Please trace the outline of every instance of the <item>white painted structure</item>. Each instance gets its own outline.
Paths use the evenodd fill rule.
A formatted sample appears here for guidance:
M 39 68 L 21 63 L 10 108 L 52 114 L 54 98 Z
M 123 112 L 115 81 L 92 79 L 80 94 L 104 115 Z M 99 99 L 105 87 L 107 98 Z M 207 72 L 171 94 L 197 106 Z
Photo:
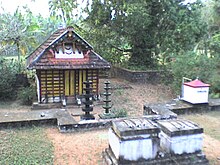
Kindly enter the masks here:
M 149 122 L 145 119 L 141 120 L 146 120 L 141 122 L 139 121 L 142 119 L 125 119 L 125 120 L 119 122 L 115 124 L 113 122 L 113 128 L 110 128 L 108 133 L 109 137 L 109 144 L 112 151 L 116 158 L 121 160 L 122 159 L 128 161 L 136 161 L 140 159 L 146 159 L 146 160 L 155 158 L 159 149 L 159 140 L 158 135 L 159 129 L 154 126 Z M 141 123 L 136 125 L 131 123 L 139 123 L 137 122 Z M 144 123 L 148 123 L 145 126 Z M 127 123 L 129 124 L 124 124 Z M 150 131 L 147 130 L 149 129 Z
M 40 104 L 40 83 L 37 75 L 35 73 L 35 78 L 37 86 L 37 93 L 38 101 Z
M 73 59 L 77 58 L 79 59 L 84 58 L 83 51 L 82 53 L 81 49 L 77 49 L 75 45 L 74 46 L 70 45 L 64 45 L 66 46 L 61 46 L 57 47 L 57 50 L 55 52 L 55 58 L 62 59 Z
M 167 152 L 177 154 L 189 153 L 193 153 L 197 151 L 201 151 L 202 147 L 202 143 L 203 139 L 202 134 L 198 134 L 188 135 L 172 137 L 169 136 L 163 132 L 161 132 L 159 136 L 161 141 L 160 142 L 160 146 L 161 144 L 162 148 L 166 150 Z
M 206 84 L 197 79 L 196 80 L 189 82 L 187 82 L 183 83 L 182 98 L 183 96 L 182 100 L 186 101 L 193 104 L 208 103 L 209 86 L 211 85 L 207 84 Z
M 160 139 L 160 145 L 166 152 L 174 154 L 193 153 L 197 152 L 202 150 L 203 134 L 203 129 L 199 127 L 195 124 L 190 121 L 182 120 L 167 120 L 165 121 L 158 121 L 158 123 L 161 127 L 162 131 L 159 135 Z

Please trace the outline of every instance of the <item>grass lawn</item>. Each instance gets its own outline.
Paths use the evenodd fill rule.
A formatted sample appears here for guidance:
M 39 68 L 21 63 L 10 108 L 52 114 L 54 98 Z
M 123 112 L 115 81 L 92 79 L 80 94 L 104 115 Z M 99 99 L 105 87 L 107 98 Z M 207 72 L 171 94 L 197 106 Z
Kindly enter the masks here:
M 37 127 L 31 126 L 33 127 L 18 128 L 4 129 L 0 130 L 0 164 L 9 165 L 13 164 L 20 165 L 41 164 L 47 165 L 53 164 L 53 147 L 52 143 L 48 140 L 43 127 Z
M 202 114 L 196 114 L 186 115 L 180 116 L 186 118 L 192 121 L 193 121 L 198 124 L 202 127 L 204 128 L 204 133 L 210 136 L 215 139 L 220 141 L 220 111 L 214 111 L 210 112 Z

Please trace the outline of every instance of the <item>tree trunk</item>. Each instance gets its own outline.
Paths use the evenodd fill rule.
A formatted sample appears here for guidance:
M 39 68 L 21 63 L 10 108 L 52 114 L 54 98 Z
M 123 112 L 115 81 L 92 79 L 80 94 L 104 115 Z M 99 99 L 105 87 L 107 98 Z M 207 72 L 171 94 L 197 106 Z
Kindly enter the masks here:
M 20 66 L 21 61 L 20 54 L 20 46 L 19 41 L 16 41 L 17 50 L 18 52 L 17 51 L 18 55 L 18 70 L 20 74 L 21 68 L 21 64 Z
M 156 60 L 153 56 L 153 54 L 152 49 L 150 49 L 145 46 L 137 45 L 139 46 L 134 46 L 132 54 L 130 59 L 129 60 L 129 65 L 133 65 L 137 66 L 137 65 L 141 67 L 146 67 L 147 69 L 151 69 L 156 68 L 157 65 Z

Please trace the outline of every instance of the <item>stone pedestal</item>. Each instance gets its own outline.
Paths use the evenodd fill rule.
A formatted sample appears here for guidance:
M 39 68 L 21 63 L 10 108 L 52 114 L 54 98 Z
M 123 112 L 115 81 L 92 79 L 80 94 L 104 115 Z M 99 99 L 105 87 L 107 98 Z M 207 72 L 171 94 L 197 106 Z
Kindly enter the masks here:
M 178 119 L 174 120 L 166 120 L 158 121 L 158 124 L 161 128 L 161 133 L 159 134 L 160 140 L 160 146 L 167 152 L 172 154 L 176 154 L 193 153 L 198 152 L 202 150 L 202 144 L 203 136 L 202 138 L 203 131 L 204 130 L 194 123 L 190 121 Z
M 153 123 L 153 122 L 146 119 L 140 118 L 142 119 L 126 119 L 118 121 L 113 122 L 113 126 L 109 130 L 109 144 L 110 148 L 116 159 L 120 162 L 124 162 L 144 160 L 152 159 L 156 157 L 159 147 L 159 139 L 158 135 L 160 130 Z
M 103 153 L 103 164 L 112 165 L 169 165 L 175 165 L 177 164 L 182 165 L 191 164 L 208 165 L 209 163 L 205 156 L 201 151 L 202 147 L 202 137 L 203 129 L 199 127 L 195 124 L 191 122 L 186 120 L 178 119 L 164 120 L 154 121 L 144 118 L 140 118 L 136 119 L 126 119 L 112 122 L 112 128 L 109 129 L 109 148 L 105 149 Z

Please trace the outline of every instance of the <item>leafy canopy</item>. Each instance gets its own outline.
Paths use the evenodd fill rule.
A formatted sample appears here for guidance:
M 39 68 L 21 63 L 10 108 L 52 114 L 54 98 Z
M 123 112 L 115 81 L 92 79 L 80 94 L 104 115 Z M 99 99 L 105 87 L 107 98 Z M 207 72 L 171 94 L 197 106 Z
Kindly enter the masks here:
M 183 4 L 183 0 L 174 1 L 172 0 L 159 0 L 147 1 L 143 0 L 129 1 L 121 0 L 123 1 L 107 0 L 93 0 L 91 6 L 88 7 L 89 15 L 85 21 L 88 32 L 89 40 L 92 40 L 95 47 L 100 54 L 104 54 L 110 60 L 117 63 L 120 63 L 125 54 L 131 57 L 129 61 L 130 65 L 137 65 L 144 66 L 148 68 L 157 67 L 159 58 L 165 59 L 169 53 L 178 52 L 182 50 L 191 50 L 200 39 L 201 39 L 203 31 L 205 30 L 204 25 L 200 18 L 200 9 L 202 6 L 200 2 L 189 4 Z

